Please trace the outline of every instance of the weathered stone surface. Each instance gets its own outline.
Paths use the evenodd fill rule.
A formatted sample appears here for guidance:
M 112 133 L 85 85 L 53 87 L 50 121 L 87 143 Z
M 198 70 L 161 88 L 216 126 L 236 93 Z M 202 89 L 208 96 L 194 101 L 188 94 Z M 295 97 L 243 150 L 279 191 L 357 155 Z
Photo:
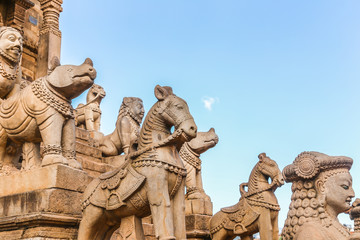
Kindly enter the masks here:
M 8 142 L 13 142 L 34 147 L 28 147 L 23 151 L 24 163 L 32 162 L 38 164 L 35 166 L 28 166 L 29 164 L 24 165 L 30 168 L 50 165 L 53 164 L 64 164 L 81 169 L 81 165 L 76 161 L 75 150 L 75 131 L 73 110 L 70 100 L 76 97 L 92 85 L 95 78 L 96 74 L 92 61 L 88 57 L 80 66 L 70 65 L 66 65 L 60 66 L 59 59 L 54 59 L 50 74 L 43 78 L 38 79 L 25 88 L 20 92 L 16 92 L 12 97 L 3 101 L 0 107 L 2 134 L 0 141 L 0 158 L 4 166 L 15 168 L 14 162 L 17 160 L 17 155 L 10 154 L 7 147 Z M 33 160 L 33 158 L 39 158 L 40 154 L 40 142 L 43 142 L 43 159 Z
M 80 153 L 84 155 L 91 156 L 91 157 L 99 159 L 101 162 L 101 159 L 102 155 L 100 150 L 99 149 L 88 145 L 77 141 L 76 144 L 76 152 Z
M 80 224 L 78 240 L 87 240 L 97 236 L 103 239 L 109 239 L 123 219 L 132 215 L 144 217 L 149 215 L 151 210 L 153 222 L 156 227 L 156 237 L 160 239 L 186 239 L 185 214 L 184 178 L 186 173 L 178 153 L 177 147 L 190 140 L 196 136 L 197 128 L 185 101 L 173 94 L 172 89 L 168 87 L 156 86 L 154 92 L 158 101 L 149 112 L 141 129 L 136 148 L 128 154 L 129 161 L 115 171 L 102 175 L 93 181 L 85 191 L 83 204 L 84 210 L 83 218 Z M 174 132 L 170 130 L 175 125 Z
M 79 104 L 75 110 L 75 122 L 78 127 L 85 129 L 89 131 L 96 131 L 98 134 L 100 130 L 101 113 L 100 104 L 102 100 L 106 94 L 103 88 L 99 85 L 93 83 L 93 86 L 89 89 L 86 100 L 86 104 Z M 93 137 L 98 138 L 95 134 Z
M 196 137 L 190 141 L 183 144 L 179 152 L 181 158 L 187 171 L 186 182 L 186 200 L 199 199 L 206 200 L 211 203 L 210 197 L 206 194 L 203 188 L 201 172 L 201 163 L 200 155 L 209 149 L 215 146 L 218 142 L 218 137 L 213 127 L 207 132 L 198 132 Z M 188 207 L 187 212 L 189 214 L 204 214 L 204 208 L 195 206 L 198 202 L 194 203 L 192 208 Z M 212 214 L 212 210 L 209 212 L 207 208 L 207 212 Z M 191 206 L 188 203 L 187 206 Z
M 187 199 L 185 202 L 185 209 L 186 215 L 198 214 L 212 216 L 212 212 L 213 206 L 211 201 L 207 199 Z
M 287 182 L 292 182 L 292 195 L 288 215 L 282 233 L 283 240 L 305 240 L 309 239 L 316 240 L 339 240 L 360 239 L 360 233 L 350 235 L 349 230 L 340 223 L 337 217 L 339 214 L 347 211 L 351 208 L 350 204 L 351 200 L 354 196 L 354 191 L 352 187 L 352 178 L 349 171 L 353 162 L 351 158 L 343 156 L 329 156 L 325 154 L 317 152 L 302 152 L 296 158 L 293 163 L 284 168 L 283 174 Z M 303 206 L 307 206 L 305 211 L 302 211 Z M 355 227 L 357 231 L 359 227 Z
M 259 232 L 262 240 L 269 240 L 278 239 L 279 230 L 278 227 L 278 211 L 281 210 L 274 192 L 276 189 L 284 184 L 284 180 L 281 172 L 276 162 L 268 157 L 264 152 L 258 155 L 259 160 L 250 174 L 249 181 L 240 185 L 240 189 L 241 197 L 238 203 L 229 207 L 223 208 L 212 217 L 210 221 L 210 232 L 213 240 L 232 239 L 236 236 L 241 236 L 241 238 L 252 239 L 254 233 Z M 272 183 L 267 183 L 270 177 Z M 247 192 L 245 189 L 247 186 Z
M 195 214 L 191 215 L 187 215 L 185 219 L 186 219 L 186 224 L 187 238 L 190 239 L 194 238 L 205 239 L 210 237 L 209 224 L 211 217 L 211 216 L 206 215 Z
M 116 127 L 114 131 L 110 134 L 103 137 L 100 142 L 100 149 L 104 156 L 114 156 L 122 154 L 122 153 L 127 154 L 131 148 L 131 144 L 135 143 L 139 135 L 140 126 L 144 113 L 143 103 L 140 98 L 132 97 L 124 97 L 121 105 L 116 123 Z
M 87 174 L 83 171 L 66 166 L 62 165 L 52 165 L 41 168 L 20 172 L 7 176 L 0 176 L 0 197 L 16 194 L 37 190 L 43 189 L 54 188 L 59 188 L 66 189 L 79 192 L 83 192 L 85 188 L 91 179 Z

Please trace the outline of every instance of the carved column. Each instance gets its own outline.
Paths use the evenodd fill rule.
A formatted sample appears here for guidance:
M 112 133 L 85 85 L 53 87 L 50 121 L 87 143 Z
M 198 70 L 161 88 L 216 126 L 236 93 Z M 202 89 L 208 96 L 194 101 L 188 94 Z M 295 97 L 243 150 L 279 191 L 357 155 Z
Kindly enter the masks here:
M 36 78 L 38 78 L 47 75 L 51 59 L 55 56 L 60 59 L 61 39 L 61 32 L 59 29 L 59 19 L 60 13 L 63 10 L 61 6 L 63 2 L 62 0 L 38 0 L 41 4 L 41 9 L 43 12 L 43 23 L 41 28 L 40 35 L 38 55 L 38 62 L 36 74 Z
M 8 4 L 6 14 L 7 12 L 6 22 L 5 26 L 10 26 L 15 28 L 19 30 L 22 30 L 25 20 L 25 11 L 30 8 L 34 6 L 34 3 L 28 0 L 11 0 Z

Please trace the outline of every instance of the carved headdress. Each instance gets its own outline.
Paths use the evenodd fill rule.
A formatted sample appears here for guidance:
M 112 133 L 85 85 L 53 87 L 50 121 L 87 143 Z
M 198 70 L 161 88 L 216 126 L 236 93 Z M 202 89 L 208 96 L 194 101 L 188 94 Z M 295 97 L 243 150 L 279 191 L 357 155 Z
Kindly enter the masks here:
M 292 182 L 292 193 L 291 202 L 288 213 L 282 233 L 282 238 L 285 240 L 290 240 L 295 239 L 296 234 L 302 225 L 309 221 L 320 221 L 321 225 L 327 228 L 333 224 L 337 224 L 341 226 L 335 227 L 341 234 L 345 236 L 349 234 L 347 230 L 343 228 L 339 223 L 336 223 L 329 218 L 325 210 L 325 197 L 316 190 L 316 182 L 319 178 L 325 181 L 330 177 L 337 174 L 349 172 L 353 162 L 351 158 L 343 156 L 329 156 L 325 154 L 317 152 L 301 152 L 296 158 L 293 163 L 285 167 L 283 171 L 283 175 L 286 182 Z

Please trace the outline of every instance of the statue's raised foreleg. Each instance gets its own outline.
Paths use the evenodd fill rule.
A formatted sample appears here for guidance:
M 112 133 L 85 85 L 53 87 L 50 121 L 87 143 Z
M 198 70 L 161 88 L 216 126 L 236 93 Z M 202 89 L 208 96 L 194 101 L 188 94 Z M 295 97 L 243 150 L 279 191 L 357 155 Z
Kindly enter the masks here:
M 185 240 L 186 238 L 185 214 L 185 181 L 181 179 L 181 184 L 172 201 L 172 202 L 171 206 L 174 218 L 174 223 L 175 235 L 176 239 L 181 240 Z M 178 175 L 178 181 L 180 180 Z
M 68 119 L 64 124 L 62 132 L 62 148 L 63 156 L 67 159 L 68 159 L 69 166 L 80 169 L 82 169 L 82 167 L 80 163 L 76 160 L 76 150 L 75 148 L 76 144 L 75 127 L 75 123 L 74 119 Z
M 174 235 L 174 230 L 173 215 L 171 210 L 169 193 L 168 188 L 168 173 L 165 169 L 154 167 L 156 168 L 145 169 L 143 170 L 148 170 L 146 176 L 147 180 L 146 183 L 148 200 L 149 200 L 152 217 L 154 225 L 155 232 L 155 236 L 160 240 L 167 240 L 176 239 Z

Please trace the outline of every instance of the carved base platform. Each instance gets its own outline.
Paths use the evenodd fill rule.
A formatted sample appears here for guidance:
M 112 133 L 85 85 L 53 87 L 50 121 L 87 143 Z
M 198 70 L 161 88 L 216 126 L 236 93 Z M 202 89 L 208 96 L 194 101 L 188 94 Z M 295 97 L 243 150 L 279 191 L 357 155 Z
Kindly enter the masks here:
M 43 240 L 76 239 L 78 226 L 81 219 L 81 196 L 86 186 L 93 179 L 83 171 L 66 166 L 60 165 L 52 165 L 41 168 L 27 171 L 18 172 L 8 176 L 4 176 L 0 177 L 0 240 L 30 239 Z

